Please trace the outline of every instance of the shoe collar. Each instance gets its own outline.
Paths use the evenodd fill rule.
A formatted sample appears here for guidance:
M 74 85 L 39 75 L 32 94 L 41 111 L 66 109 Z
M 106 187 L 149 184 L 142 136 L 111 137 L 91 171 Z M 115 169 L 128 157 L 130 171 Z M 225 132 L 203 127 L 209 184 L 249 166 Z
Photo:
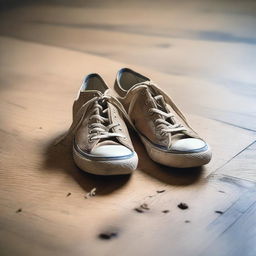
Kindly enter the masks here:
M 129 90 L 133 87 L 138 84 L 146 81 L 150 81 L 151 80 L 147 77 L 140 74 L 129 68 L 121 68 L 117 73 L 117 74 L 114 86 L 115 90 L 117 91 L 120 96 L 124 97 Z

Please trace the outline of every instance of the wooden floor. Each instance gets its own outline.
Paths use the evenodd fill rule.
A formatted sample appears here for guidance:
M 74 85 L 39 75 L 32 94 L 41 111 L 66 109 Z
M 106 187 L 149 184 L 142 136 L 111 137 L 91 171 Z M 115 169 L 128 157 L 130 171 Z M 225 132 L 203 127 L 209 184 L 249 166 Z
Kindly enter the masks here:
M 1 255 L 82 255 L 117 255 L 230 256 L 256 256 L 256 42 L 256 1 L 250 1 L 173 1 L 78 1 L 67 1 L 61 6 L 60 1 L 9 5 L 1 8 L 0 15 L 0 171 L 0 247 Z M 139 167 L 131 177 L 98 177 L 84 173 L 75 166 L 72 159 L 70 143 L 54 146 L 52 142 L 70 126 L 72 103 L 84 75 L 91 72 L 100 72 L 112 88 L 116 71 L 126 65 L 150 77 L 171 96 L 186 114 L 192 125 L 212 145 L 213 157 L 211 163 L 202 168 L 181 170 L 163 167 L 150 160 L 136 135 L 132 134 L 134 145 L 139 157 Z M 149 209 L 141 213 L 133 209 L 147 203 Z M 190 208 L 182 210 L 176 206 L 183 201 Z M 86 195 L 96 187 L 96 197 Z M 112 234 L 111 239 L 103 239 Z

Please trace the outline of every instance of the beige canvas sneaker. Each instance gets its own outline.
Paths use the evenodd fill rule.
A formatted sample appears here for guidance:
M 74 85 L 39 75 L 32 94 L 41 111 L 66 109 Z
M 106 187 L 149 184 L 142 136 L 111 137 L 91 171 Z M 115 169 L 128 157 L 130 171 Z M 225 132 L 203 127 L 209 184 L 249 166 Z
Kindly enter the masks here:
M 207 164 L 211 159 L 211 150 L 209 146 L 188 124 L 184 116 L 167 94 L 162 91 L 157 85 L 148 78 L 128 68 L 124 68 L 119 71 L 115 83 L 115 89 L 120 96 L 120 100 L 123 104 L 128 113 L 130 120 L 133 124 L 135 129 L 139 135 L 149 155 L 154 161 L 167 166 L 182 168 L 201 166 Z
M 79 91 L 76 99 L 73 105 L 73 122 L 69 130 L 59 141 L 63 140 L 68 135 L 73 134 L 73 155 L 75 163 L 83 170 L 90 173 L 100 175 L 114 175 L 129 174 L 137 168 L 138 158 L 134 150 L 126 125 L 123 119 L 123 115 L 128 117 L 121 103 L 114 97 L 110 95 L 110 91 L 102 78 L 97 74 L 90 74 L 85 79 Z

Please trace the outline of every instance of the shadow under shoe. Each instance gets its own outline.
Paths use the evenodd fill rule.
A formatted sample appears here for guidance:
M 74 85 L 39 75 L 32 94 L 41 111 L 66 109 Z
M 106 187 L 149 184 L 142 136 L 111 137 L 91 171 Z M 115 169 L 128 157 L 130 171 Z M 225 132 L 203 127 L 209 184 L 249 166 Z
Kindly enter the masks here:
M 67 173 L 76 181 L 79 186 L 83 188 L 84 191 L 88 192 L 95 188 L 97 189 L 97 194 L 104 195 L 109 194 L 120 188 L 126 184 L 130 180 L 130 175 L 104 176 L 98 176 L 91 174 L 85 172 L 81 170 L 75 165 L 72 154 L 72 136 L 68 136 L 62 143 L 55 144 L 56 139 L 60 136 L 52 139 L 47 143 L 45 150 L 45 157 L 44 166 L 46 169 L 50 169 L 54 171 L 58 171 L 60 169 Z
M 148 155 L 145 148 L 140 139 L 138 135 L 134 132 L 132 132 L 131 136 L 133 144 L 138 155 L 139 159 L 138 169 L 157 179 L 166 184 L 178 186 L 191 185 L 200 181 L 203 173 L 204 167 L 184 168 L 174 168 L 158 164 L 151 159 Z

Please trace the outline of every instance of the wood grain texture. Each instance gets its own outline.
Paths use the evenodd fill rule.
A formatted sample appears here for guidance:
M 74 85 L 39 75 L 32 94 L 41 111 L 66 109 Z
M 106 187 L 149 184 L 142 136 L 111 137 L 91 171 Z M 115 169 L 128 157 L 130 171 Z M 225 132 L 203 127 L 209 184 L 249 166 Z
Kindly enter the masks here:
M 2 48 L 1 57 L 1 79 L 7 86 L 2 88 L 1 99 L 1 108 L 5 110 L 2 115 L 1 130 L 4 146 L 1 150 L 1 204 L 3 209 L 1 223 L 5 255 L 18 254 L 27 255 L 36 250 L 42 254 L 62 255 L 66 254 L 83 255 L 120 255 L 128 239 L 131 246 L 126 255 L 138 252 L 154 255 L 159 248 L 163 248 L 161 255 L 168 255 L 170 249 L 177 253 L 188 253 L 193 247 L 196 256 L 198 240 L 192 240 L 184 247 L 185 240 L 192 235 L 187 231 L 196 227 L 207 236 L 207 225 L 220 216 L 213 211 L 218 210 L 224 211 L 251 187 L 249 182 L 239 186 L 235 182 L 212 178 L 208 181 L 204 177 L 219 168 L 255 139 L 255 133 L 194 115 L 189 116 L 193 124 L 209 140 L 216 156 L 210 165 L 203 169 L 179 170 L 162 167 L 152 162 L 148 157 L 141 143 L 134 134 L 133 139 L 135 148 L 140 157 L 139 168 L 132 177 L 103 178 L 85 174 L 74 165 L 71 154 L 71 145 L 67 144 L 53 146 L 52 142 L 69 125 L 71 100 L 77 88 L 77 77 L 84 71 L 89 59 L 91 68 L 99 62 L 105 67 L 113 67 L 117 64 L 103 58 L 85 55 L 70 51 L 11 39 L 1 38 L 8 50 Z M 107 229 L 113 230 L 119 234 L 118 238 L 109 244 L 98 239 L 97 235 Z M 148 213 L 140 215 L 133 209 L 145 202 L 153 209 Z M 191 209 L 185 213 L 177 208 L 177 204 L 181 201 L 188 203 Z M 85 194 L 95 187 L 98 195 L 90 199 L 84 199 Z M 179 237 L 184 237 L 174 249 L 172 243 L 166 244 L 166 240 L 158 239 L 165 236 L 173 243 Z M 138 246 L 148 241 L 156 241 L 147 248 Z M 163 195 L 156 192 L 156 190 L 167 190 Z M 80 71 L 74 63 L 82 63 Z M 170 214 L 163 214 L 162 210 L 170 210 Z M 66 68 L 66 58 L 71 66 Z M 20 207 L 23 212 L 15 213 Z M 184 223 L 188 218 L 192 223 Z M 240 138 L 233 142 L 233 137 Z M 225 190 L 224 194 L 218 190 Z M 204 208 L 207 201 L 207 210 Z M 36 73 L 37 80 L 33 77 Z M 232 217 L 231 222 L 236 219 Z
M 241 216 L 228 228 L 220 235 L 218 237 L 201 255 L 218 255 L 222 256 L 227 255 L 250 255 L 252 256 L 256 254 L 256 250 L 255 246 L 256 236 L 255 224 L 256 216 L 256 204 L 254 203 L 244 212 L 242 212 Z M 250 197 L 253 197 L 256 195 L 254 193 L 250 193 Z M 252 199 L 248 198 L 246 199 Z
M 66 1 L 66 6 L 60 5 L 32 4 L 1 11 L 0 38 L 0 178 L 0 245 L 1 255 L 128 255 L 179 255 L 183 256 L 214 255 L 255 255 L 255 231 L 255 151 L 255 74 L 253 70 L 255 57 L 253 2 L 238 5 L 242 14 L 236 13 L 236 8 L 228 14 L 229 6 L 225 1 L 216 5 L 207 0 L 203 3 L 195 1 L 168 4 L 164 1 L 162 7 L 153 2 L 145 6 L 144 2 L 131 2 L 128 9 L 125 2 L 113 8 L 114 2 L 102 4 L 97 1 L 78 6 Z M 69 127 L 71 119 L 71 107 L 83 77 L 90 72 L 100 72 L 112 88 L 117 69 L 128 66 L 149 76 L 163 88 L 185 112 L 191 124 L 209 143 L 213 150 L 213 158 L 210 164 L 202 168 L 180 170 L 161 166 L 150 160 L 139 138 L 131 131 L 134 146 L 139 156 L 139 166 L 133 175 L 124 177 L 99 177 L 83 172 L 76 167 L 72 158 L 70 141 L 54 146 L 53 141 Z M 117 234 L 108 240 L 102 239 L 99 234 Z M 190 207 L 183 211 L 176 206 L 182 202 Z M 84 198 L 95 187 L 96 197 Z M 143 203 L 148 205 L 142 212 L 136 211 Z M 155 21 L 153 26 L 149 25 L 151 20 Z M 146 11 L 142 16 L 143 7 Z
M 253 142 L 252 144 L 247 147 L 239 154 L 233 159 L 223 166 L 219 172 L 224 174 L 233 176 L 234 177 L 241 178 L 253 181 L 255 182 L 256 180 L 256 142 Z
M 161 4 L 147 1 L 136 2 L 124 4 L 88 5 L 84 8 L 80 8 L 74 5 L 68 7 L 60 5 L 52 6 L 43 4 L 11 9 L 2 15 L 3 21 L 0 25 L 0 33 L 4 35 L 45 44 L 51 45 L 100 56 L 123 63 L 137 66 L 141 72 L 145 72 L 176 98 L 182 107 L 190 112 L 256 131 L 256 126 L 255 82 L 256 76 L 254 71 L 256 50 L 255 18 L 251 15 L 247 15 L 255 5 L 252 1 L 247 1 L 243 4 L 233 9 L 228 9 L 225 1 L 214 5 L 209 1 L 188 1 L 183 4 L 176 1 L 163 1 Z

